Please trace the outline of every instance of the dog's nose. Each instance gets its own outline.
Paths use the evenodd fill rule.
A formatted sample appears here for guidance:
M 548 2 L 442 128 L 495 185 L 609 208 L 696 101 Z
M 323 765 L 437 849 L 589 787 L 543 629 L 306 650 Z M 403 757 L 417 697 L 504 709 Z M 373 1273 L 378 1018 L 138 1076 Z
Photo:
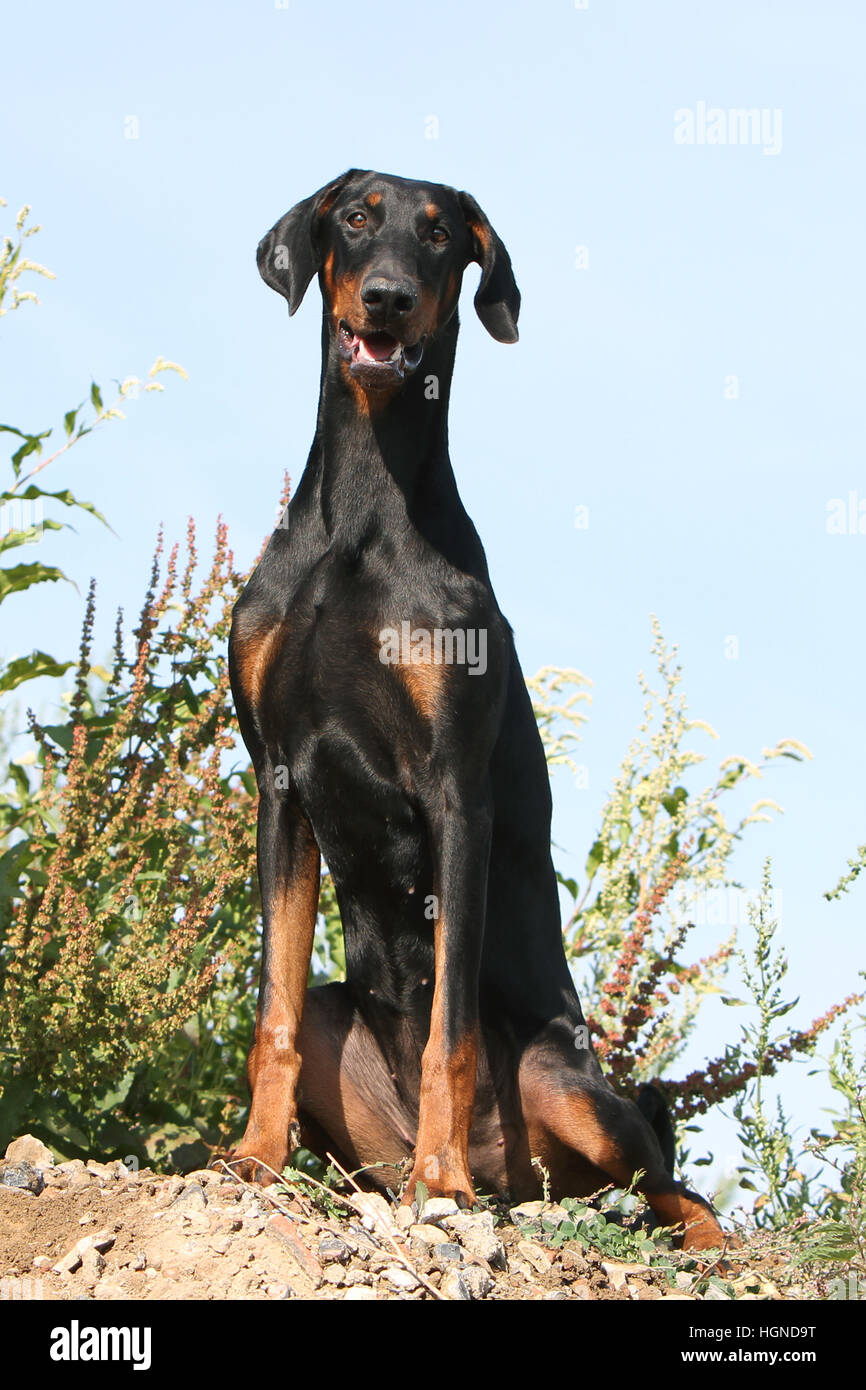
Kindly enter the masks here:
M 418 301 L 418 291 L 411 281 L 404 279 L 393 279 L 382 276 L 371 276 L 365 281 L 361 293 L 361 299 L 372 320 L 385 322 L 397 320 L 408 315 L 416 308 Z

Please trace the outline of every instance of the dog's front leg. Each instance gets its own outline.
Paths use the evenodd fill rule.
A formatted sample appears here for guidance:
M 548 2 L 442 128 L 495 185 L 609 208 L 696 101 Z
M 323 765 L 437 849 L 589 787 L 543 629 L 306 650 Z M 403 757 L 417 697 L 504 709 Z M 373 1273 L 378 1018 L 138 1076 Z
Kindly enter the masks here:
M 435 981 L 429 1036 L 423 1055 L 418 1128 L 414 1165 L 403 1201 L 413 1202 L 417 1183 L 423 1183 L 429 1195 L 452 1197 L 461 1207 L 473 1204 L 474 1190 L 468 1162 L 468 1146 L 475 1095 L 479 1032 L 478 983 L 485 917 L 492 817 L 488 798 L 448 794 L 430 817 L 435 870 L 434 925 Z
M 297 1041 L 305 998 L 319 896 L 320 854 L 310 825 L 297 804 L 266 788 L 261 791 L 258 815 L 258 868 L 263 917 L 263 945 L 255 1040 L 247 1061 L 252 1101 L 245 1135 L 230 1157 L 247 1161 L 233 1170 L 248 1178 L 266 1184 L 275 1180 L 255 1159 L 280 1173 L 299 1141 L 296 1095 L 301 1062 Z

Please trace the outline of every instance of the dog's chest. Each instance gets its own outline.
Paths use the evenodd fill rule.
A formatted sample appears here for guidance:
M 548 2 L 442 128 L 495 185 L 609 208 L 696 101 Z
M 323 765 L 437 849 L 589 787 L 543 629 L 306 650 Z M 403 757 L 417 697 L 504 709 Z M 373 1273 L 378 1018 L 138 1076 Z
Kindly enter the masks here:
M 383 779 L 405 786 L 429 758 L 436 729 L 458 713 L 469 725 L 490 699 L 490 645 L 489 592 L 472 577 L 417 563 L 397 581 L 386 561 L 359 563 L 357 557 L 336 554 L 319 561 L 296 585 L 282 613 L 255 601 L 240 606 L 232 636 L 233 678 L 237 697 L 245 703 L 268 753 L 303 777 L 308 765 L 331 779 L 354 772 L 359 762 Z

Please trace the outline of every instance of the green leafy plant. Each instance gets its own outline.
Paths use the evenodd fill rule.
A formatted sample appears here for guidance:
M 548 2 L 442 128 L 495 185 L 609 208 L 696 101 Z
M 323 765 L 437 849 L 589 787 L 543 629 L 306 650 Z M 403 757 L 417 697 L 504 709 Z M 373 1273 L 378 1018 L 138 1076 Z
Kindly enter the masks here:
M 179 573 L 177 547 L 169 557 L 161 586 L 157 559 L 139 623 L 128 651 L 119 615 L 113 666 L 98 694 L 92 688 L 90 648 L 95 599 L 89 596 L 75 687 L 65 720 L 48 726 L 30 719 L 37 750 L 32 782 L 19 783 L 18 819 L 13 796 L 6 803 L 7 848 L 0 859 L 0 1076 L 3 1086 L 0 1121 L 7 1134 L 23 1117 L 38 1122 L 56 1144 L 104 1147 L 118 1126 L 99 1127 L 121 1105 L 127 1117 L 208 1125 L 210 1083 L 243 1085 L 218 1039 L 233 1013 L 249 1011 L 249 962 L 257 947 L 251 917 L 254 808 L 253 775 L 224 768 L 234 742 L 226 665 L 217 648 L 227 635 L 231 604 L 239 582 L 221 525 L 212 564 L 197 589 L 195 537 L 190 527 L 185 566 Z M 114 1142 L 140 1147 L 128 1133 Z
M 781 809 L 775 801 L 760 797 L 749 809 L 726 818 L 721 806 L 737 789 L 758 778 L 779 758 L 800 761 L 811 756 L 805 746 L 789 738 L 766 750 L 758 763 L 739 755 L 724 758 L 715 777 L 703 786 L 691 787 L 694 772 L 707 757 L 689 745 L 694 734 L 718 738 L 707 722 L 689 716 L 676 649 L 666 644 L 657 620 L 653 618 L 652 653 L 656 664 L 657 684 L 638 676 L 644 704 L 642 721 L 616 776 L 602 812 L 600 828 L 587 858 L 584 885 L 561 877 L 575 904 L 564 928 L 567 952 L 574 966 L 580 992 L 593 1016 L 600 1049 L 611 1065 L 623 1071 L 626 1062 L 613 1059 L 629 1050 L 629 1073 L 635 1082 L 649 1080 L 665 1071 L 685 1046 L 704 996 L 721 991 L 721 980 L 733 948 L 733 936 L 724 941 L 709 956 L 692 963 L 680 956 L 696 901 L 714 887 L 737 886 L 731 875 L 732 854 L 748 826 L 766 820 Z M 646 1024 L 642 1042 L 634 1030 Z
M 150 370 L 146 383 L 132 376 L 122 382 L 112 403 L 105 405 L 100 387 L 92 381 L 88 400 L 63 414 L 63 443 L 43 458 L 44 443 L 52 436 L 52 428 L 33 433 L 9 424 L 0 424 L 0 434 L 11 435 L 17 444 L 11 456 L 11 479 L 0 492 L 0 557 L 41 541 L 44 532 L 62 530 L 70 524 L 44 514 L 45 503 L 88 513 L 107 526 L 106 520 L 92 503 L 80 499 L 68 488 L 48 492 L 34 481 L 37 475 L 108 420 L 125 418 L 121 406 L 140 392 L 162 391 L 158 376 L 169 370 L 187 376 L 178 364 L 159 358 Z M 23 275 L 54 279 L 53 273 L 23 254 L 26 241 L 41 229 L 27 224 L 30 208 L 23 207 L 15 220 L 15 234 L 5 236 L 0 251 L 0 317 L 27 303 L 40 303 L 34 292 L 19 288 Z M 0 694 L 38 677 L 63 675 L 73 664 L 36 649 L 27 655 L 0 664 Z M 60 568 L 33 560 L 0 565 L 0 603 L 37 585 L 69 580 Z
M 830 1128 L 813 1128 L 805 1149 L 835 1175 L 834 1183 L 826 1186 L 817 1207 L 819 1219 L 799 1234 L 799 1260 L 831 1264 L 849 1296 L 848 1288 L 860 1286 L 860 1297 L 866 1296 L 866 1080 L 866 1052 L 855 1048 L 855 1033 L 866 1033 L 866 1020 L 862 1016 L 857 1023 L 846 1023 L 834 1046 L 828 1069 L 831 1086 L 842 1103 L 842 1109 L 830 1112 Z

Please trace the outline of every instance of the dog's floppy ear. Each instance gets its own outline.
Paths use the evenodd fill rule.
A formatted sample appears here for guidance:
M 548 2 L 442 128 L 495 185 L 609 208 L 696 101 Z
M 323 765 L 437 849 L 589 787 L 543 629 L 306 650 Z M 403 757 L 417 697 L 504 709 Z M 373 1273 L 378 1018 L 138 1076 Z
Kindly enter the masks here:
M 482 272 L 474 302 L 479 317 L 490 334 L 500 342 L 512 343 L 518 340 L 517 322 L 520 306 L 520 293 L 516 284 L 508 252 L 474 198 L 466 192 L 460 192 L 459 197 L 473 242 L 472 259 L 481 264 Z
M 358 171 L 350 170 L 295 206 L 281 218 L 259 243 L 257 250 L 258 270 L 267 284 L 286 298 L 291 316 L 296 312 L 314 275 L 322 266 L 318 237 L 320 220 L 329 209 L 346 181 Z

